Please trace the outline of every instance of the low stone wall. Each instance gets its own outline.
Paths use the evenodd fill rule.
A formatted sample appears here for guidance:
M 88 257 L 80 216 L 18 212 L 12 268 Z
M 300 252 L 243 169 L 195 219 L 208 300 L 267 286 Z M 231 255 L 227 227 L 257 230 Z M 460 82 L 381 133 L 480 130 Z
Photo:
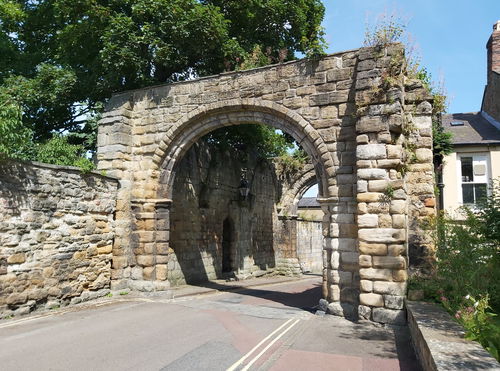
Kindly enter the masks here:
M 457 323 L 441 308 L 431 303 L 415 302 L 407 302 L 408 325 L 410 329 L 413 344 L 418 358 L 424 371 L 445 370 L 500 370 L 500 364 L 478 343 L 464 339 L 464 329 Z
M 0 166 L 0 319 L 15 314 L 24 314 L 41 307 L 52 308 L 101 296 L 107 294 L 110 284 L 110 278 L 114 223 L 113 219 L 118 181 L 95 173 L 83 174 L 76 168 L 35 163 L 3 162 Z

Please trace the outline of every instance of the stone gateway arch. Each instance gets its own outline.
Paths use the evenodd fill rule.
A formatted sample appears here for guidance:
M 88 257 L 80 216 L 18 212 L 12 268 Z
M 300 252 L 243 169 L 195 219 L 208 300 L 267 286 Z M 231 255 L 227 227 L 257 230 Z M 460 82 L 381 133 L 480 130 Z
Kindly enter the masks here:
M 420 81 L 411 79 L 403 74 L 404 52 L 399 44 L 381 48 L 366 48 L 334 54 L 315 60 L 301 60 L 240 72 L 232 72 L 205 78 L 125 92 L 112 97 L 99 124 L 98 145 L 99 169 L 120 179 L 116 216 L 116 231 L 112 254 L 112 286 L 116 288 L 129 287 L 141 290 L 161 290 L 170 287 L 169 275 L 174 266 L 174 252 L 170 245 L 170 208 L 175 201 L 172 190 L 178 164 L 188 149 L 205 134 L 224 126 L 259 123 L 266 124 L 292 135 L 310 156 L 319 188 L 319 201 L 323 211 L 323 297 L 330 313 L 347 316 L 357 316 L 385 323 L 398 323 L 404 319 L 403 305 L 406 289 L 409 250 L 421 251 L 431 246 L 418 228 L 421 219 L 434 214 L 431 120 L 431 97 Z M 310 171 L 303 183 L 310 184 Z M 284 209 L 294 205 L 280 205 Z

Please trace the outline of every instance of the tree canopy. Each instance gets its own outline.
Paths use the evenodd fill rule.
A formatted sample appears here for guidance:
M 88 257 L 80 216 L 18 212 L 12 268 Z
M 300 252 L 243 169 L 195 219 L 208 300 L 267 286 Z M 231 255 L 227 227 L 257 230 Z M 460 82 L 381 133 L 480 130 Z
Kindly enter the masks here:
M 155 84 L 175 81 L 232 70 L 251 65 L 247 62 L 255 57 L 256 51 L 265 56 L 257 64 L 294 59 L 295 52 L 313 55 L 321 53 L 324 45 L 321 23 L 325 9 L 320 0 L 42 0 L 0 0 L 0 98 L 9 97 L 0 102 L 1 120 L 7 115 L 10 128 L 19 117 L 18 107 L 22 108 L 22 125 L 32 133 L 34 142 L 46 141 L 56 133 L 69 134 L 72 141 L 92 148 L 96 120 L 88 120 L 112 93 Z

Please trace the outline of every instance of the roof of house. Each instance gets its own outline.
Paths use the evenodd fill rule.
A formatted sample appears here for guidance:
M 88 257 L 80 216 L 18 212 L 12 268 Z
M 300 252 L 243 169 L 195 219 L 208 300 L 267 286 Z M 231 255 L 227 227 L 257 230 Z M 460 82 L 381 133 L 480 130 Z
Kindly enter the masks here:
M 299 208 L 320 208 L 320 204 L 317 201 L 316 197 L 303 197 L 303 198 L 299 200 L 298 207 Z
M 493 144 L 500 144 L 500 130 L 482 116 L 480 112 L 474 112 L 472 113 L 459 113 L 444 115 L 442 119 L 442 123 L 445 130 L 453 133 L 452 141 L 454 145 L 470 145 Z

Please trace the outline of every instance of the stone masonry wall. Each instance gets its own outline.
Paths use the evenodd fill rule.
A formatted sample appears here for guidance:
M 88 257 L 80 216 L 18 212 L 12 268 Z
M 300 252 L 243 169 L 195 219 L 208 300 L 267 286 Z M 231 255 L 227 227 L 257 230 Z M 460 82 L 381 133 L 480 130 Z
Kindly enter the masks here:
M 312 272 L 313 273 L 322 273 L 323 269 L 322 253 L 323 249 L 323 238 L 321 222 L 301 220 L 297 220 L 297 254 L 302 273 Z
M 245 162 L 238 159 L 234 151 L 222 152 L 198 143 L 191 148 L 180 163 L 174 185 L 173 197 L 176 201 L 172 206 L 170 214 L 171 231 L 170 246 L 175 252 L 168 264 L 168 279 L 172 285 L 203 282 L 224 277 L 222 265 L 224 230 L 224 220 L 229 220 L 230 248 L 233 268 L 231 277 L 245 278 L 271 271 L 275 268 L 275 254 L 273 240 L 273 216 L 276 212 L 275 204 L 280 192 L 273 164 L 249 154 Z M 247 201 L 241 200 L 238 188 L 242 173 L 242 168 L 248 169 L 247 176 L 250 186 L 250 193 Z
M 404 50 L 400 44 L 376 48 L 365 48 L 334 54 L 315 60 L 304 60 L 123 93 L 112 98 L 100 123 L 98 139 L 98 167 L 121 179 L 117 203 L 117 236 L 113 248 L 113 282 L 118 287 L 141 287 L 154 290 L 169 287 L 168 274 L 159 273 L 157 265 L 170 259 L 170 207 L 177 201 L 172 197 L 177 164 L 192 145 L 205 134 L 223 126 L 256 123 L 264 123 L 291 134 L 310 155 L 319 187 L 319 202 L 324 213 L 322 228 L 324 238 L 323 261 L 323 297 L 330 313 L 355 317 L 359 316 L 381 322 L 398 323 L 405 319 L 401 301 L 406 292 L 408 253 L 428 244 L 419 228 L 419 219 L 434 212 L 434 197 L 429 190 L 432 185 L 431 126 L 430 97 L 419 82 L 409 80 L 404 74 Z M 130 268 L 139 262 L 152 271 L 149 277 L 132 277 Z
M 402 51 L 395 48 L 385 55 L 377 54 L 377 50 L 366 50 L 360 57 L 362 68 L 358 68 L 359 73 L 367 74 L 376 79 L 370 84 L 358 84 L 356 93 L 358 97 L 357 148 L 357 191 L 360 294 L 359 316 L 379 322 L 402 324 L 406 321 L 403 309 L 407 286 L 408 250 L 422 249 L 429 243 L 419 225 L 423 218 L 435 213 L 433 187 L 432 142 L 431 97 L 420 81 L 408 79 L 404 74 L 401 62 L 404 61 Z M 363 71 L 369 63 L 377 65 L 385 60 L 389 62 L 389 69 L 385 71 L 377 69 Z
M 82 174 L 79 169 L 34 163 L 4 162 L 0 164 L 0 318 L 16 314 L 24 314 L 41 307 L 52 308 L 101 296 L 109 293 L 114 223 L 113 218 L 118 181 L 96 174 Z

